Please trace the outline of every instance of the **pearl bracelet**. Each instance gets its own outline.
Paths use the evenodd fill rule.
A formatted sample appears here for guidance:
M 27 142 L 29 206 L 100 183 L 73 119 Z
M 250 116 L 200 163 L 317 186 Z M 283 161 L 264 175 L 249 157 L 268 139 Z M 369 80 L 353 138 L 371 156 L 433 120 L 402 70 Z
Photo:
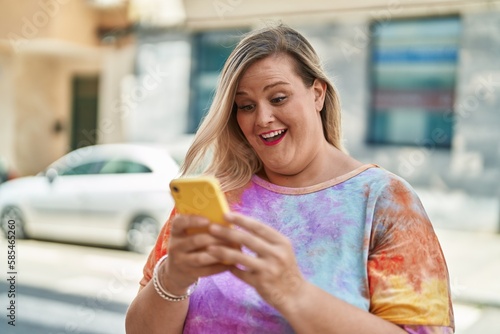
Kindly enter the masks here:
M 169 254 L 166 254 L 160 258 L 156 264 L 154 268 L 153 275 L 153 284 L 155 289 L 159 296 L 168 301 L 175 302 L 182 301 L 186 299 L 193 293 L 197 286 L 199 282 L 199 278 L 195 283 L 188 288 L 186 294 L 179 296 L 171 293 L 160 285 L 158 278 L 158 269 L 162 262 L 166 260 Z

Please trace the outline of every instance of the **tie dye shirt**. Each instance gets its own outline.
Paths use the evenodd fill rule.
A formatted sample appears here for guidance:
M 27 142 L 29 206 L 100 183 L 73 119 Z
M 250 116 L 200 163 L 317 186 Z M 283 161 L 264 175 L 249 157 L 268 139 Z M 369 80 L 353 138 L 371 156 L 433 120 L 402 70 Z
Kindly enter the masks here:
M 349 303 L 402 327 L 409 333 L 453 333 L 454 325 L 447 268 L 441 249 L 430 222 L 416 194 L 404 180 L 374 165 L 365 165 L 343 176 L 312 186 L 301 188 L 291 188 L 274 185 L 256 176 L 244 187 L 226 194 L 232 211 L 239 212 L 270 225 L 291 240 L 299 266 L 305 278 L 325 291 Z M 184 333 L 293 333 L 293 329 L 283 317 L 257 294 L 256 290 L 226 272 L 201 279 L 197 289 L 190 298 L 189 309 L 185 323 Z M 160 257 L 166 253 L 169 235 L 168 221 L 161 232 L 158 241 L 145 266 L 141 285 L 146 285 L 151 278 L 154 266 Z

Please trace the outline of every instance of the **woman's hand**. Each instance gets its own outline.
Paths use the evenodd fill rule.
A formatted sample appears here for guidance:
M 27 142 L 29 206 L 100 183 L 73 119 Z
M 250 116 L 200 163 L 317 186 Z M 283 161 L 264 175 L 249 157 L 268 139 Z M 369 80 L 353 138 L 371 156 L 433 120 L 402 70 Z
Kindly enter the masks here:
M 163 265 L 159 269 L 159 277 L 162 281 L 161 285 L 174 294 L 179 295 L 186 293 L 187 289 L 200 277 L 207 276 L 227 270 L 228 266 L 221 264 L 220 260 L 206 251 L 208 247 L 222 244 L 222 241 L 207 233 L 189 234 L 187 230 L 195 228 L 206 228 L 210 223 L 208 219 L 198 216 L 178 215 L 172 219 L 172 224 L 168 249 L 169 256 Z
M 264 300 L 278 309 L 288 304 L 289 301 L 296 297 L 299 291 L 304 285 L 305 281 L 298 267 L 292 245 L 287 238 L 269 226 L 250 218 L 239 214 L 230 213 L 225 216 L 226 221 L 242 228 L 229 229 L 213 223 L 209 227 L 209 233 L 218 238 L 226 244 L 211 244 L 207 249 L 208 254 L 220 262 L 231 265 L 230 270 L 233 274 L 248 284 L 254 287 Z M 228 247 L 227 244 L 236 244 L 246 247 L 256 255 L 244 253 L 241 249 Z

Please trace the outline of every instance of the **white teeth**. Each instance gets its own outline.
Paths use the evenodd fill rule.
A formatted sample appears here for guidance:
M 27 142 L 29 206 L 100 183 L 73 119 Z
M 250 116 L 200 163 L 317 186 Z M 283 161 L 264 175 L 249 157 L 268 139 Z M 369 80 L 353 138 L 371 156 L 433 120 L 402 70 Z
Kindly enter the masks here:
M 276 130 L 278 131 L 274 131 L 266 134 L 261 135 L 262 138 L 267 139 L 277 136 L 283 133 L 286 130 Z

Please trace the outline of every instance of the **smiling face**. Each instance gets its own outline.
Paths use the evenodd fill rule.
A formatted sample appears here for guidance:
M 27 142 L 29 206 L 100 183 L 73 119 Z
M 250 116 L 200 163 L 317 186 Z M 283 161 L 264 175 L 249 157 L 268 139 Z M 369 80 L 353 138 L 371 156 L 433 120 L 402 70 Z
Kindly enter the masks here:
M 272 55 L 254 63 L 243 73 L 236 91 L 235 102 L 237 109 L 236 117 L 238 124 L 244 135 L 263 163 L 266 175 L 270 180 L 277 177 L 289 177 L 315 170 L 315 165 L 321 164 L 327 155 L 323 150 L 328 146 L 323 134 L 320 112 L 323 107 L 325 96 L 326 84 L 319 80 L 315 80 L 311 87 L 307 87 L 301 78 L 297 73 L 295 61 L 289 55 Z

